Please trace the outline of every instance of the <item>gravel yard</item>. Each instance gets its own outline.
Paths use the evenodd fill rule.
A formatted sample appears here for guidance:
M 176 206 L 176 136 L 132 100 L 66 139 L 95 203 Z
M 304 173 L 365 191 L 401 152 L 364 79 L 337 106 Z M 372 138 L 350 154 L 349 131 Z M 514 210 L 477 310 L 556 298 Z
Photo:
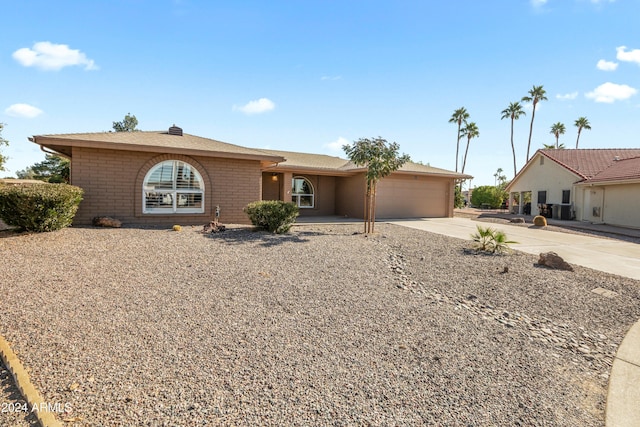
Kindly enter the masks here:
M 362 225 L 296 225 L 288 236 L 272 235 L 238 227 L 216 235 L 201 235 L 199 226 L 182 230 L 72 228 L 52 233 L 19 235 L 0 232 L 0 254 L 2 258 L 0 330 L 31 373 L 32 380 L 48 402 L 71 403 L 72 411 L 59 416 L 71 425 L 412 425 L 419 424 L 478 426 L 493 425 L 604 426 L 605 397 L 612 357 L 629 327 L 640 317 L 640 282 L 575 266 L 575 273 L 548 270 L 534 265 L 538 257 L 517 252 L 508 257 L 464 253 L 470 242 L 387 224 L 378 224 L 376 236 L 359 235 Z M 0 403 L 14 399 L 7 380 L 1 380 Z M 596 287 L 614 291 L 618 296 L 606 297 L 592 292 Z M 0 413 L 0 425 L 15 423 L 12 415 Z

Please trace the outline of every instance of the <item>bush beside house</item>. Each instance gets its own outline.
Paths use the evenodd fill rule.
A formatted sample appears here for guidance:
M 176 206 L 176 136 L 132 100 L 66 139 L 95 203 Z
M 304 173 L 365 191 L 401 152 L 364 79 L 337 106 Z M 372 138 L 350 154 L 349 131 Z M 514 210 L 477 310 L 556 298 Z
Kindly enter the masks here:
M 82 199 L 83 192 L 81 188 L 65 184 L 55 184 L 37 183 L 39 184 L 8 185 L 0 187 L 0 218 L 7 224 L 18 228 L 19 230 L 41 232 L 58 230 L 71 225 L 74 216 Z
M 281 234 L 289 231 L 299 213 L 299 208 L 293 203 L 289 202 L 277 201 L 272 200 L 270 201 L 259 201 L 253 202 L 247 205 L 244 210 L 247 214 L 252 224 L 258 228 L 274 233 Z

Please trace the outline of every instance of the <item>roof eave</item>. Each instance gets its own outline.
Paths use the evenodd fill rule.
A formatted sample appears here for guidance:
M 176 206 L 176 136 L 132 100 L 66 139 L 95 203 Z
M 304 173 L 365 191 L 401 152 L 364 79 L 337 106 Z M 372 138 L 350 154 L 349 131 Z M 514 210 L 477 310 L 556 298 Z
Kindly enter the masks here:
M 231 153 L 230 152 L 171 147 L 159 146 L 151 146 L 135 144 L 123 144 L 101 141 L 70 140 L 43 136 L 33 136 L 30 141 L 55 151 L 60 151 L 53 147 L 73 147 L 90 148 L 109 149 L 121 151 L 151 152 L 158 153 L 180 154 L 207 157 L 230 158 L 246 160 L 252 160 L 274 162 L 281 162 L 285 161 L 284 157 L 265 154 Z

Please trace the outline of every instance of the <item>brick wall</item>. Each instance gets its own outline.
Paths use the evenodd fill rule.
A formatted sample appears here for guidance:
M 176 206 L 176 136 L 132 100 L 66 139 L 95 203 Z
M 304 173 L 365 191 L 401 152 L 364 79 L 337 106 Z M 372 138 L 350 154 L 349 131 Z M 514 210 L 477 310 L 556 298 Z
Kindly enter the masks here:
M 72 157 L 71 182 L 85 190 L 84 199 L 74 220 L 75 224 L 84 225 L 89 224 L 94 216 L 111 216 L 121 220 L 124 225 L 169 225 L 173 224 L 192 225 L 206 224 L 212 218 L 217 204 L 221 209 L 221 223 L 249 223 L 242 209 L 247 203 L 261 199 L 261 174 L 259 161 L 162 154 L 161 153 L 136 152 L 74 147 Z M 186 162 L 195 167 L 203 178 L 205 189 L 204 204 L 206 209 L 203 214 L 172 215 L 168 214 L 142 214 L 142 185 L 145 175 L 151 167 L 164 160 L 178 160 Z

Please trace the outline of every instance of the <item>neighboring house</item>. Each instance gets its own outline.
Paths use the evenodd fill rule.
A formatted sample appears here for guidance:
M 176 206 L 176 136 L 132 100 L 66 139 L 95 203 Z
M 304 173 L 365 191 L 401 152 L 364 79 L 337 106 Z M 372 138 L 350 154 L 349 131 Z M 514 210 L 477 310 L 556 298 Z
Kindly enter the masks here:
M 512 212 L 522 214 L 528 207 L 522 203 L 516 204 L 515 200 L 531 200 L 530 214 L 535 215 L 542 214 L 549 217 L 640 228 L 640 149 L 546 149 L 538 150 L 507 187 Z
M 133 225 L 203 224 L 214 218 L 216 206 L 220 207 L 222 221 L 228 223 L 248 223 L 248 218 L 242 209 L 249 203 L 258 200 L 276 200 L 293 201 L 299 206 L 301 216 L 335 215 L 361 218 L 364 210 L 365 169 L 352 164 L 347 160 L 330 156 L 248 148 L 183 133 L 181 128 L 173 126 L 166 132 L 113 132 L 35 136 L 29 139 L 43 148 L 71 159 L 71 183 L 84 189 L 85 193 L 74 222 L 78 224 L 89 224 L 94 216 L 111 216 Z M 378 183 L 376 214 L 378 218 L 437 217 L 453 217 L 454 182 L 470 176 L 418 164 L 410 163 Z

